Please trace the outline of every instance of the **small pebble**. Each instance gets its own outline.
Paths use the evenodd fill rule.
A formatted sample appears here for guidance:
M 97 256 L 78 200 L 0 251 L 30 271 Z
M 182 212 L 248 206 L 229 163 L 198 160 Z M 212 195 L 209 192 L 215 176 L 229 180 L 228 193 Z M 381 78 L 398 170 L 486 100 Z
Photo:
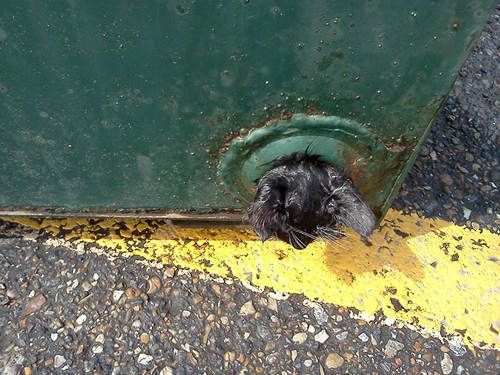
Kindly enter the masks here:
M 466 349 L 461 343 L 451 340 L 448 344 L 450 349 L 453 353 L 455 355 L 459 357 L 464 355 L 465 354 L 467 350 Z
M 313 309 L 313 313 L 319 325 L 324 324 L 328 321 L 328 316 L 324 309 L 320 306 L 315 306 Z
M 76 320 L 76 322 L 78 325 L 82 325 L 87 319 L 87 316 L 84 314 L 80 315 Z
M 316 341 L 322 344 L 326 342 L 326 341 L 329 337 L 329 336 L 325 330 L 323 330 L 314 336 L 315 341 Z
M 350 361 L 353 357 L 354 355 L 350 352 L 346 352 L 343 354 L 343 358 L 348 361 Z
M 343 332 L 336 334 L 335 336 L 338 341 L 342 341 L 346 339 L 348 335 L 348 332 L 347 331 L 343 331 Z
M 395 340 L 389 339 L 384 349 L 384 353 L 387 358 L 392 358 L 396 355 L 398 351 L 404 348 L 403 344 Z
M 148 287 L 147 294 L 150 295 L 157 293 L 158 291 L 161 287 L 161 281 L 159 277 L 157 276 L 152 276 L 148 281 Z
M 84 281 L 81 286 L 84 291 L 87 292 L 91 290 L 93 286 L 92 285 L 90 282 L 86 281 Z
M 451 358 L 448 353 L 444 353 L 443 355 L 443 359 L 440 362 L 441 368 L 442 370 L 444 375 L 447 375 L 451 373 L 453 368 L 453 362 Z
M 429 362 L 433 361 L 434 357 L 432 353 L 426 353 L 422 355 L 422 359 L 423 358 L 428 362 Z
M 225 361 L 231 362 L 235 361 L 236 357 L 236 353 L 232 351 L 225 352 L 223 357 Z
M 138 363 L 142 365 L 148 365 L 153 359 L 154 358 L 150 355 L 144 354 L 146 353 L 140 353 L 138 357 Z
M 122 290 L 114 290 L 113 293 L 112 298 L 115 303 L 118 302 L 124 293 L 124 291 Z
M 268 308 L 276 312 L 278 312 L 278 307 L 277 300 L 273 298 L 269 297 L 267 300 L 267 308 Z
M 370 339 L 369 338 L 364 332 L 359 335 L 358 336 L 358 337 L 362 342 L 366 342 Z
M 7 297 L 11 298 L 9 299 L 14 299 L 18 297 L 18 295 L 16 291 L 11 289 L 8 289 L 6 293 Z
M 53 364 L 55 368 L 58 368 L 63 365 L 66 361 L 65 357 L 61 355 L 55 355 L 54 358 Z
M 167 366 L 165 367 L 160 371 L 160 375 L 173 375 L 173 369 L 171 367 Z
M 150 340 L 150 338 L 148 334 L 146 333 L 142 333 L 140 336 L 140 341 L 144 344 L 148 344 Z
M 95 342 L 103 344 L 105 340 L 104 335 L 102 334 L 100 334 L 96 337 Z
M 325 364 L 327 368 L 331 369 L 335 369 L 340 367 L 344 364 L 344 360 L 338 353 L 334 352 L 331 352 L 327 357 L 325 361 Z
M 92 347 L 92 352 L 95 354 L 99 354 L 103 352 L 103 346 L 101 345 L 97 345 Z
M 292 341 L 297 344 L 302 344 L 306 341 L 307 337 L 307 334 L 303 332 L 299 332 L 301 333 L 297 333 L 292 337 Z
M 451 176 L 447 173 L 441 173 L 439 176 L 440 181 L 444 184 L 444 185 L 449 186 L 453 185 L 453 180 Z
M 29 315 L 37 311 L 44 305 L 46 301 L 46 297 L 42 294 L 38 294 L 38 295 L 30 297 L 24 308 L 22 315 L 25 316 Z
M 246 316 L 247 315 L 251 315 L 255 314 L 256 311 L 253 305 L 253 303 L 251 299 L 241 306 L 240 311 L 240 315 Z
M 422 347 L 419 341 L 415 341 L 413 345 L 413 347 L 416 352 L 420 352 Z

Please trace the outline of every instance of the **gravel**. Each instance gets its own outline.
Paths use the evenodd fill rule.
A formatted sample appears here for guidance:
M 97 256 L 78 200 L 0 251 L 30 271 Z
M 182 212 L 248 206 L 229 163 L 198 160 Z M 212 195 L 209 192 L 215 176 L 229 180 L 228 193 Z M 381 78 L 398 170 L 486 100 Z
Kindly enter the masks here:
M 9 303 L 0 307 L 0 366 L 14 373 L 21 371 L 42 374 L 65 373 L 139 374 L 143 373 L 202 374 L 237 373 L 244 371 L 253 374 L 280 373 L 327 373 L 332 370 L 344 373 L 371 373 L 404 374 L 425 371 L 445 373 L 450 367 L 465 374 L 475 373 L 479 367 L 482 373 L 499 373 L 496 351 L 476 349 L 475 355 L 458 341 L 449 341 L 422 335 L 405 327 L 386 324 L 383 316 L 371 322 L 361 321 L 347 308 L 309 301 L 298 294 L 277 300 L 271 297 L 269 290 L 257 294 L 236 281 L 220 282 L 196 272 L 190 272 L 166 266 L 158 268 L 123 257 L 110 258 L 86 250 L 77 254 L 73 250 L 47 245 L 43 234 L 33 240 L 17 237 L 15 233 L 26 233 L 26 229 L 2 222 L 0 232 L 9 237 L 0 238 L 1 295 L 11 291 Z M 91 279 L 97 283 L 85 292 L 84 281 Z M 317 321 L 318 308 L 330 319 Z M 118 299 L 115 291 L 123 291 Z M 151 284 L 160 285 L 151 289 Z

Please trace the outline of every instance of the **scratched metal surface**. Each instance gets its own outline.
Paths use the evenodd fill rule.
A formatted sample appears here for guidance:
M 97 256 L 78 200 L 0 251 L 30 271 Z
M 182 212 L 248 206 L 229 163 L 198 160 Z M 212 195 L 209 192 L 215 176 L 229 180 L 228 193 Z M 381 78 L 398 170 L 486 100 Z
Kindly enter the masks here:
M 411 163 L 416 148 L 481 29 L 495 1 L 413 1 L 386 3 L 370 0 L 361 5 L 340 1 L 301 2 L 297 1 L 205 1 L 158 1 L 145 2 L 101 1 L 73 2 L 51 0 L 42 2 L 19 1 L 3 3 L 0 22 L 0 209 L 57 209 L 75 212 L 84 210 L 163 209 L 170 212 L 191 211 L 197 213 L 242 207 L 228 194 L 217 178 L 217 165 L 228 139 L 273 119 L 285 119 L 296 113 L 336 116 L 360 123 L 388 148 L 402 147 L 400 166 L 390 171 L 375 167 L 372 173 L 391 177 L 382 182 L 396 187 Z M 391 189 L 387 189 L 386 202 L 390 201 Z

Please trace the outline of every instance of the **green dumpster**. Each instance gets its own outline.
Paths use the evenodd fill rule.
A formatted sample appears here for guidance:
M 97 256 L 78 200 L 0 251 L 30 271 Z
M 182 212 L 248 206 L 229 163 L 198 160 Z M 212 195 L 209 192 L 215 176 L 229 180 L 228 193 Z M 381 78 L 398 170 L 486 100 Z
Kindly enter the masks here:
M 307 149 L 322 155 L 350 177 L 379 217 L 383 215 L 407 172 L 434 117 L 496 1 L 491 0 L 349 1 L 322 0 L 314 1 L 191 1 L 185 0 L 109 1 L 4 1 L 0 17 L 0 214 L 121 214 L 225 218 L 242 211 L 251 195 L 255 179 L 265 172 L 271 159 Z

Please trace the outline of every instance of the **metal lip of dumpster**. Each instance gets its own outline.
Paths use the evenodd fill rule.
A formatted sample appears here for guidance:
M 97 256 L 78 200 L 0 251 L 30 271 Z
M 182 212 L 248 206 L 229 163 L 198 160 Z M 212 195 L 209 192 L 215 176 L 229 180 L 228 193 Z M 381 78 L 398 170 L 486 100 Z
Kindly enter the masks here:
M 272 161 L 280 157 L 289 155 L 295 152 L 306 152 L 310 154 L 320 155 L 322 159 L 331 163 L 351 179 L 373 207 L 382 207 L 387 191 L 374 189 L 374 181 L 379 181 L 385 177 L 379 173 L 397 167 L 401 153 L 404 149 L 403 145 L 387 147 L 365 127 L 351 120 L 330 116 L 295 114 L 289 119 L 274 120 L 259 128 L 254 128 L 245 136 L 236 138 L 230 143 L 219 164 L 219 176 L 225 187 L 239 200 L 246 202 L 252 199 L 255 181 L 263 174 L 272 167 Z M 393 186 L 390 182 L 384 185 Z
M 160 219 L 171 220 L 177 222 L 192 222 L 197 221 L 209 223 L 210 222 L 225 223 L 225 222 L 234 224 L 243 223 L 245 216 L 243 210 L 234 210 L 207 212 L 203 213 L 197 212 L 171 212 L 164 210 L 136 210 L 132 209 L 110 210 L 105 210 L 69 211 L 65 209 L 52 209 L 34 208 L 30 209 L 6 208 L 0 208 L 0 217 L 20 217 L 43 218 L 64 218 L 68 217 L 79 218 L 106 218 L 127 219 L 131 218 L 148 219 Z

